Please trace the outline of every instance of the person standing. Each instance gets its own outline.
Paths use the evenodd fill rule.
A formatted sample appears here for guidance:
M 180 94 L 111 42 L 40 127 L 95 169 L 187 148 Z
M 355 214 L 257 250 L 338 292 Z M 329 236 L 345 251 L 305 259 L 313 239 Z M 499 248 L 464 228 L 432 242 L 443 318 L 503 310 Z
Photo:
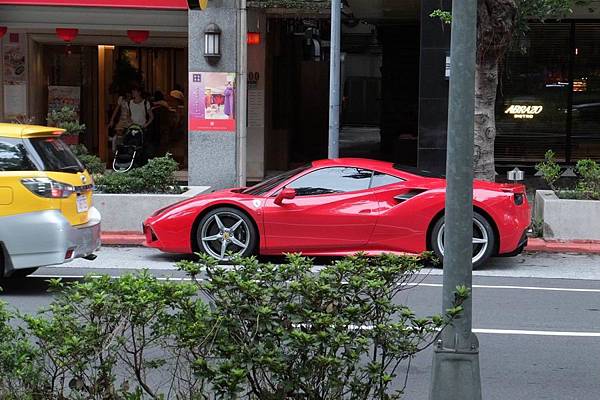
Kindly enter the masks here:
M 114 153 L 118 144 L 122 139 L 124 132 L 131 124 L 131 118 L 128 103 L 130 99 L 130 93 L 126 92 L 118 96 L 117 104 L 111 116 L 109 125 L 108 126 L 109 131 L 114 128 L 114 134 L 110 137 L 112 152 Z M 118 115 L 118 120 L 115 122 Z
M 151 104 L 149 100 L 142 96 L 142 89 L 138 86 L 134 86 L 132 89 L 132 97 L 128 104 L 131 117 L 132 124 L 140 126 L 143 130 L 145 136 L 150 136 L 149 128 L 154 120 L 154 113 L 153 115 Z M 154 148 L 154 144 L 150 137 L 148 137 L 147 141 L 145 137 L 143 142 L 147 143 L 144 147 L 142 159 L 144 164 L 146 162 L 149 156 L 153 154 Z
M 154 118 L 150 102 L 142 96 L 142 90 L 138 87 L 133 87 L 132 92 L 132 97 L 128 104 L 132 123 L 141 126 L 145 130 L 149 127 L 152 122 Z

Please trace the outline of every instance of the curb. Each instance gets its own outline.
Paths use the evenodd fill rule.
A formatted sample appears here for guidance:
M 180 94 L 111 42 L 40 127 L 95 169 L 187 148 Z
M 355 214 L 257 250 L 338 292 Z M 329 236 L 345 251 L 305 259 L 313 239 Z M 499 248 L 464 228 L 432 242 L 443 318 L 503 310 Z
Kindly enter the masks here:
M 565 253 L 594 254 L 600 254 L 600 241 L 576 241 L 578 240 L 570 241 L 550 241 L 538 238 L 530 238 L 525 251 L 532 252 L 542 252 Z
M 145 241 L 145 236 L 138 232 L 101 232 L 101 239 L 102 245 L 115 246 L 142 246 Z
M 600 241 L 549 241 L 538 238 L 529 238 L 528 244 L 524 251 L 529 252 L 569 253 L 589 254 L 600 254 Z M 102 244 L 110 246 L 142 246 L 145 240 L 145 236 L 138 232 L 105 232 L 101 234 Z

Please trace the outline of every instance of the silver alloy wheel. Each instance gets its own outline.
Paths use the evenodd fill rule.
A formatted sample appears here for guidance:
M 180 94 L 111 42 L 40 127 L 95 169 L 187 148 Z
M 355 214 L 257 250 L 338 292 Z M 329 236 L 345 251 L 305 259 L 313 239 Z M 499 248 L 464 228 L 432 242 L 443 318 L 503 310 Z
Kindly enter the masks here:
M 472 263 L 475 264 L 485 255 L 489 245 L 489 237 L 487 231 L 483 225 L 480 221 L 474 218 L 473 221 L 473 237 L 472 241 L 473 245 L 473 254 Z M 443 256 L 444 252 L 444 229 L 445 225 L 443 224 L 438 233 L 437 238 L 437 244 Z
M 202 227 L 201 234 L 201 241 L 203 249 L 211 256 L 221 261 L 229 260 L 228 251 L 232 251 L 235 254 L 243 254 L 249 246 L 251 238 L 250 237 L 251 233 L 245 220 L 235 213 L 223 211 L 215 214 L 205 221 Z

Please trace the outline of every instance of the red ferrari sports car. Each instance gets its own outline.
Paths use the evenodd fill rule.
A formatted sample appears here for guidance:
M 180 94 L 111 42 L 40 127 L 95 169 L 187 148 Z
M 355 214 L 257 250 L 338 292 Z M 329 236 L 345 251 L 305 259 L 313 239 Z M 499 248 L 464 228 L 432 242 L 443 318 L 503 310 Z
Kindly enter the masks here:
M 297 252 L 310 256 L 336 256 L 364 252 L 368 254 L 395 253 L 420 253 L 431 249 L 442 258 L 444 250 L 444 232 L 445 178 L 427 172 L 390 163 L 363 159 L 337 159 L 318 161 L 271 178 L 253 187 L 228 189 L 197 196 L 156 211 L 144 224 L 146 245 L 166 252 L 181 253 L 205 252 L 219 260 L 227 260 L 232 254 L 249 255 L 278 255 L 289 252 Z M 507 256 L 519 254 L 527 243 L 526 231 L 530 224 L 530 213 L 523 185 L 503 184 L 475 181 L 473 201 L 474 210 L 473 227 L 473 263 L 476 268 L 492 256 Z

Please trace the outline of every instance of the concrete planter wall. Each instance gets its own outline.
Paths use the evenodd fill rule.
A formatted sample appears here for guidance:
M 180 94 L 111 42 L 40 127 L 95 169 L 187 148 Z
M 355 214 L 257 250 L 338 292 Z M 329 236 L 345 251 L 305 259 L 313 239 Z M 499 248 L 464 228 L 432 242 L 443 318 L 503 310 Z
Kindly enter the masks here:
M 542 190 L 536 192 L 535 201 L 535 219 L 543 221 L 543 235 L 545 239 L 556 240 L 600 240 L 600 201 L 560 199 L 551 190 Z
M 94 194 L 93 199 L 94 205 L 100 212 L 102 216 L 102 232 L 141 232 L 142 222 L 156 210 L 177 202 L 210 191 L 210 186 L 190 186 L 188 191 L 179 195 L 167 194 Z

